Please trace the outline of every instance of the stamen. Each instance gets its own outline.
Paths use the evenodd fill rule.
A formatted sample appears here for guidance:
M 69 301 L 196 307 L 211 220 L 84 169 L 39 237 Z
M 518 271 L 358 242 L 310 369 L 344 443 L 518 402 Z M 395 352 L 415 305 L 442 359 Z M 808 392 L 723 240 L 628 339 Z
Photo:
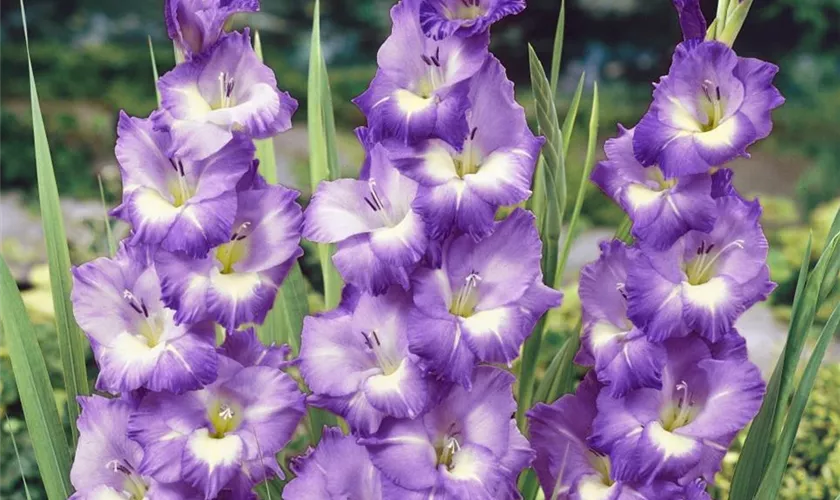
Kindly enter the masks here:
M 431 66 L 433 63 L 431 59 L 427 56 L 425 54 L 420 56 L 426 65 Z
M 105 464 L 105 467 L 115 473 L 121 473 L 127 475 L 131 475 L 132 471 L 126 467 L 117 459 L 113 459 Z
M 616 284 L 616 289 L 621 295 L 624 299 L 626 301 L 628 297 L 625 288 L 625 283 L 619 282 L 617 283 Z
M 247 229 L 250 227 L 251 223 L 246 221 L 241 224 L 236 231 L 234 231 L 229 241 L 240 241 L 244 239 L 248 236 L 246 233 Z
M 129 305 L 138 313 L 148 317 L 148 311 L 145 305 L 142 301 L 137 299 L 128 289 L 125 289 L 123 293 L 123 298 L 128 301 Z
M 471 131 L 469 139 L 472 140 L 474 140 L 477 132 L 477 127 L 473 127 L 473 128 Z
M 368 183 L 370 199 L 365 196 L 364 200 L 372 210 L 379 213 L 383 221 L 387 226 L 392 227 L 395 225 L 390 216 L 383 199 L 379 194 L 377 190 L 377 184 L 374 178 L 369 178 Z
M 233 410 L 230 406 L 226 404 L 222 404 L 218 416 L 224 420 L 229 420 L 233 419 L 234 415 L 235 415 Z
M 482 279 L 478 272 L 472 270 L 465 279 L 465 283 L 459 291 L 449 310 L 453 314 L 464 317 L 471 315 L 473 311 L 478 298 L 475 292 Z
M 377 345 L 377 346 L 381 346 L 381 344 L 378 338 L 377 333 L 375 330 L 371 332 L 371 333 Z
M 365 343 L 368 347 L 368 348 L 373 349 L 373 345 L 370 339 L 366 333 L 362 331 L 363 332 L 360 332 L 364 339 Z
M 379 210 L 378 209 L 367 197 L 363 197 L 364 200 L 371 209 L 371 210 L 375 212 Z

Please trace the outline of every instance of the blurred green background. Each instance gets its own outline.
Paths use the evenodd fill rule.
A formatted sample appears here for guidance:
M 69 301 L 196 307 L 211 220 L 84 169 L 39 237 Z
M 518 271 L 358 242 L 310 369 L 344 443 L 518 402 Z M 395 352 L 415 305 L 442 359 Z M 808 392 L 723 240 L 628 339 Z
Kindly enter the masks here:
M 772 137 L 751 149 L 752 159 L 735 162 L 736 184 L 743 193 L 763 199 L 773 278 L 780 284 L 769 304 L 761 305 L 742 329 L 765 374 L 779 353 L 793 292 L 793 280 L 810 230 L 816 235 L 813 258 L 817 258 L 840 195 L 840 0 L 758 0 L 735 47 L 741 55 L 767 59 L 782 67 L 777 82 L 788 102 L 774 114 L 776 126 Z M 27 0 L 33 63 L 59 185 L 74 264 L 106 253 L 98 179 L 102 181 L 108 207 L 119 201 L 120 184 L 113 154 L 117 110 L 144 117 L 156 106 L 147 38 L 152 40 L 160 74 L 172 67 L 175 58 L 163 24 L 163 1 L 117 2 L 110 0 Z M 558 104 L 561 115 L 583 70 L 589 83 L 597 79 L 601 90 L 601 141 L 615 133 L 615 123 L 634 125 L 650 102 L 651 82 L 666 72 L 673 46 L 680 38 L 679 28 L 669 0 L 567 0 L 566 38 Z M 26 60 L 18 1 L 3 0 L 0 8 L 0 247 L 18 279 L 46 352 L 56 387 L 61 387 L 42 239 L 38 217 Z M 349 100 L 364 91 L 375 70 L 375 52 L 390 30 L 388 13 L 392 0 L 330 0 L 322 4 L 322 32 L 339 132 L 340 161 L 345 175 L 354 175 L 362 156 L 351 130 L 365 121 Z M 834 499 L 840 488 L 840 344 L 833 345 L 814 396 L 787 474 L 783 498 Z M 261 32 L 266 62 L 274 69 L 281 87 L 294 95 L 304 111 L 312 1 L 263 0 L 261 14 L 235 18 L 234 25 L 248 24 Z M 547 65 L 560 0 L 529 0 L 525 13 L 494 25 L 492 49 L 505 65 L 529 114 L 534 113 L 528 80 L 526 43 L 532 43 Z M 34 499 L 43 498 L 5 351 L 0 345 L 0 498 L 24 498 L 21 476 L 27 477 Z M 570 261 L 566 305 L 551 314 L 552 334 L 544 356 L 568 334 L 580 311 L 574 283 L 579 266 L 596 257 L 595 240 L 607 236 L 622 215 L 613 204 L 590 187 L 581 232 Z M 307 193 L 305 112 L 297 112 L 294 129 L 275 139 L 281 179 Z M 569 174 L 571 187 L 579 182 L 585 138 L 580 131 L 573 138 Z M 303 266 L 314 290 L 319 287 L 319 275 L 310 259 Z M 9 437 L 14 435 L 21 450 L 21 461 L 15 460 Z M 724 491 L 732 467 L 726 466 L 719 482 Z M 584 98 L 579 124 L 589 115 L 589 102 Z M 716 2 L 704 0 L 703 7 L 711 18 Z M 726 463 L 735 463 L 737 443 Z M 122 235 L 127 229 L 117 224 L 115 230 Z M 61 408 L 63 391 L 55 391 Z

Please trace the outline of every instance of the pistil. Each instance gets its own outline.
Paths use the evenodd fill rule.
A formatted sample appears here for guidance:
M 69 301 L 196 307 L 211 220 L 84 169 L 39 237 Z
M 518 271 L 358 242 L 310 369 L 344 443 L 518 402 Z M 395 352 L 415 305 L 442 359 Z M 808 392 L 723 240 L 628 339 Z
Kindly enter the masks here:
M 368 349 L 371 351 L 376 359 L 377 363 L 385 375 L 389 375 L 395 372 L 399 366 L 399 361 L 394 359 L 386 353 L 381 344 L 377 331 L 375 330 L 369 332 L 360 332 Z

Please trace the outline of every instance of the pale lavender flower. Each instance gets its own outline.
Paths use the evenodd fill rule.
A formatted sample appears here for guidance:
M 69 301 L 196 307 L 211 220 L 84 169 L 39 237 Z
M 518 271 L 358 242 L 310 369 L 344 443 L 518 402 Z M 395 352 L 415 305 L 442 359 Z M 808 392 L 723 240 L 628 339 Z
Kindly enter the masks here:
M 420 0 L 401 0 L 391 11 L 393 26 L 392 33 L 380 48 L 377 56 L 378 70 L 368 90 L 354 100 L 367 118 L 371 136 L 375 142 L 391 136 L 406 144 L 431 137 L 438 137 L 457 145 L 468 132 L 464 117 L 467 104 L 467 80 L 479 70 L 486 57 L 489 38 L 486 33 L 466 38 L 454 37 L 438 41 L 427 38 L 422 31 L 419 18 Z
M 407 335 L 407 312 L 411 307 L 411 299 L 400 289 L 393 286 L 387 294 L 376 297 L 345 288 L 344 299 L 337 310 L 305 318 L 301 342 L 300 370 L 308 387 L 315 393 L 307 400 L 311 404 L 329 409 L 344 417 L 353 431 L 367 434 L 375 432 L 385 417 L 413 418 L 425 411 L 432 399 L 432 380 L 419 367 L 415 356 L 409 353 Z
M 129 437 L 141 445 L 145 453 L 138 471 L 161 482 L 183 481 L 200 490 L 206 499 L 214 498 L 222 489 L 253 485 L 271 475 L 283 475 L 273 458 L 288 442 L 305 410 L 304 398 L 295 381 L 280 370 L 269 366 L 244 366 L 221 356 L 218 380 L 204 389 L 179 395 L 168 393 L 151 393 L 145 396 L 129 422 Z
M 456 229 L 478 238 L 486 236 L 492 229 L 495 212 L 501 205 L 512 205 L 526 200 L 531 194 L 530 187 L 538 155 L 543 139 L 535 137 L 528 127 L 524 110 L 515 100 L 513 83 L 508 80 L 499 61 L 493 57 L 488 57 L 484 65 L 471 82 L 469 94 L 469 107 L 466 113 L 468 130 L 452 144 L 440 139 L 431 139 L 407 146 L 397 141 L 386 141 L 385 144 L 396 167 L 422 185 L 412 206 L 422 215 L 432 239 L 440 239 Z
M 321 243 L 339 243 L 333 261 L 345 281 L 367 292 L 378 294 L 383 293 L 394 283 L 408 289 L 410 273 L 423 256 L 428 246 L 426 227 L 421 218 L 411 207 L 418 188 L 416 182 L 400 174 L 388 158 L 385 149 L 379 144 L 365 144 L 367 151 L 362 180 L 344 179 L 322 182 L 316 190 L 304 216 L 303 237 Z
M 690 230 L 709 232 L 713 227 L 717 210 L 712 194 L 712 177 L 708 172 L 670 179 L 666 179 L 661 169 L 655 165 L 644 167 L 633 156 L 633 143 L 634 129 L 625 129 L 619 125 L 619 136 L 606 141 L 604 148 L 607 159 L 597 164 L 591 175 L 592 181 L 606 194 L 619 204 L 633 221 L 632 234 L 642 244 L 657 250 L 666 250 L 680 237 Z
M 167 33 L 184 56 L 189 57 L 207 50 L 217 41 L 222 34 L 226 23 L 233 14 L 243 12 L 255 12 L 259 10 L 259 0 L 166 0 L 164 9 Z
M 201 322 L 190 324 L 177 324 L 175 320 L 176 312 L 165 307 L 161 299 L 160 281 L 144 247 L 131 247 L 123 242 L 114 258 L 99 258 L 72 269 L 74 284 L 71 296 L 76 320 L 90 340 L 100 371 L 96 387 L 101 390 L 118 393 L 144 388 L 154 391 L 182 392 L 199 388 L 215 380 L 217 359 L 213 322 Z
M 302 214 L 295 200 L 299 193 L 280 186 L 268 186 L 238 193 L 238 206 L 228 242 L 216 248 L 214 252 L 201 259 L 194 259 L 179 253 L 158 252 L 155 257 L 162 284 L 163 300 L 178 312 L 175 317 L 178 322 L 190 322 L 207 319 L 212 319 L 231 330 L 247 323 L 261 324 L 273 304 L 279 286 L 302 251 L 299 245 Z
M 654 92 L 654 100 L 649 110 L 636 127 L 633 141 L 636 158 L 645 166 L 659 164 L 666 178 L 709 172 L 710 167 L 722 165 L 738 156 L 745 156 L 748 145 L 768 136 L 772 128 L 771 110 L 781 105 L 785 100 L 771 83 L 778 69 L 775 65 L 755 59 L 738 57 L 731 48 L 719 42 L 691 39 L 677 46 L 668 75 L 661 78 Z
M 453 35 L 461 37 L 470 36 L 484 32 L 494 23 L 506 16 L 518 14 L 525 9 L 525 0 L 423 0 L 420 6 L 420 20 L 423 31 L 428 36 L 436 40 L 440 40 Z
M 514 378 L 510 373 L 497 368 L 484 366 L 476 369 L 471 392 L 458 385 L 452 385 L 439 404 L 421 417 L 413 420 L 387 419 L 373 436 L 358 440 L 368 448 L 372 462 L 386 478 L 399 487 L 422 493 L 424 498 L 444 498 L 509 499 L 516 498 L 516 480 L 519 474 L 532 460 L 533 453 L 511 417 L 517 408 L 511 392 Z
M 655 479 L 689 481 L 702 477 L 711 482 L 733 438 L 758 412 L 764 392 L 764 385 L 758 368 L 747 360 L 735 358 L 714 359 L 703 341 L 696 337 L 666 341 L 667 356 L 663 372 L 661 389 L 642 388 L 617 399 L 606 392 L 600 393 L 597 400 L 598 413 L 593 422 L 592 446 L 608 450 L 616 479 L 647 481 Z
M 408 328 L 409 350 L 420 357 L 425 367 L 440 376 L 468 386 L 474 365 L 478 362 L 509 363 L 518 356 L 520 347 L 537 321 L 548 309 L 559 306 L 563 295 L 543 284 L 540 267 L 541 245 L 532 214 L 518 208 L 506 220 L 496 223 L 494 233 L 479 242 L 465 234 L 445 242 L 441 269 L 419 269 L 413 277 L 412 290 L 415 307 L 409 314 Z
M 759 223 L 761 208 L 758 202 L 746 202 L 738 196 L 727 196 L 717 200 L 717 223 L 711 233 L 689 231 L 669 249 L 661 252 L 648 251 L 636 253 L 628 270 L 626 288 L 629 318 L 644 330 L 653 342 L 695 332 L 715 343 L 731 330 L 735 320 L 749 307 L 766 298 L 775 286 L 769 279 L 767 260 L 768 245 Z
M 82 411 L 77 423 L 79 438 L 70 475 L 71 482 L 76 491 L 70 498 L 74 500 L 101 500 L 130 498 L 134 499 L 149 498 L 165 500 L 178 500 L 195 496 L 197 492 L 185 483 L 163 483 L 137 472 L 143 457 L 143 451 L 139 444 L 129 439 L 127 433 L 129 418 L 135 407 L 134 403 L 125 399 L 108 399 L 100 396 L 78 397 Z
M 235 32 L 225 35 L 209 49 L 162 76 L 158 82 L 161 98 L 161 108 L 165 111 L 156 120 L 156 125 L 170 129 L 173 139 L 172 152 L 180 157 L 203 158 L 215 152 L 232 139 L 235 131 L 240 131 L 252 138 L 267 138 L 289 129 L 291 125 L 291 117 L 297 108 L 297 102 L 286 93 L 278 90 L 274 72 L 260 61 L 252 48 L 248 30 L 243 33 Z
M 635 327 L 627 316 L 627 298 L 625 289 L 629 262 L 628 254 L 638 250 L 628 248 L 619 240 L 600 244 L 601 256 L 597 261 L 582 268 L 579 286 L 584 332 L 581 338 L 581 348 L 575 359 L 576 363 L 587 366 L 594 366 L 594 372 L 599 380 L 611 394 L 619 396 L 631 390 L 643 387 L 661 387 L 661 373 L 664 362 L 664 348 L 660 345 L 649 341 L 643 331 Z
M 204 159 L 177 156 L 170 153 L 172 139 L 167 131 L 154 129 L 153 118 L 145 119 L 133 118 L 121 112 L 118 125 L 116 155 L 121 171 L 123 190 L 123 202 L 112 213 L 130 223 L 133 230 L 131 237 L 132 244 L 144 244 L 170 251 L 181 251 L 193 256 L 203 256 L 213 247 L 228 240 L 236 210 L 236 194 L 234 187 L 248 172 L 253 162 L 254 148 L 252 141 L 238 133 L 217 152 Z

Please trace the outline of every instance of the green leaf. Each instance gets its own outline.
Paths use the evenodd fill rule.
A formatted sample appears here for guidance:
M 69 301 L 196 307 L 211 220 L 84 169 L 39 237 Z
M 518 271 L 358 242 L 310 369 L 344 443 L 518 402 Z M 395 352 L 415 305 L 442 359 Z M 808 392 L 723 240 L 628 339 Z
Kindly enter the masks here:
M 568 153 L 571 141 L 572 132 L 573 132 L 585 83 L 586 74 L 584 71 L 580 76 L 579 81 L 568 111 L 562 126 L 563 146 L 563 154 L 564 160 L 568 157 Z
M 18 468 L 20 472 L 21 481 L 23 482 L 24 493 L 27 500 L 31 500 L 31 496 L 26 479 L 21 458 L 14 434 L 13 432 L 9 431 L 8 433 L 11 440 L 14 453 L 18 464 Z M 8 413 L 5 416 L 7 424 L 10 420 L 8 414 Z
M 531 468 L 527 468 L 520 477 L 519 483 L 519 490 L 522 496 L 523 500 L 536 500 L 540 486 L 535 471 Z
M 820 290 L 820 304 L 824 301 L 832 291 L 837 283 L 838 275 L 840 275 L 840 251 L 829 261 L 827 268 Z M 826 241 L 831 241 L 832 238 L 840 232 L 840 210 L 838 210 L 829 231 Z
M 542 259 L 544 278 L 551 287 L 557 268 L 559 240 L 566 201 L 566 181 L 564 159 L 562 153 L 562 136 L 549 83 L 544 70 L 532 46 L 528 45 L 529 61 L 532 86 L 535 94 L 537 116 L 540 132 L 547 138 L 541 153 L 544 164 L 540 170 L 543 176 L 542 186 L 545 194 L 545 203 L 541 214 L 537 213 L 537 223 L 543 244 Z M 542 317 L 525 343 L 520 365 L 517 421 L 522 429 L 525 425 L 525 411 L 529 408 L 534 389 L 534 376 L 546 318 Z
M 308 83 L 308 108 L 307 113 L 309 132 L 311 186 L 313 193 L 321 181 L 338 179 L 338 167 L 333 110 L 327 71 L 320 44 L 320 2 L 316 0 L 314 9 L 310 53 Z M 332 309 L 338 305 L 341 293 L 342 281 L 332 262 L 332 256 L 335 250 L 334 245 L 318 244 L 318 253 L 323 276 L 325 301 L 326 307 Z
M 66 500 L 73 490 L 69 480 L 70 462 L 70 452 L 64 434 L 42 352 L 38 344 L 19 291 L 4 259 L 0 257 L 0 303 L 4 312 L 0 315 L 7 349 L 25 418 L 42 481 L 51 500 Z
M 559 263 L 555 272 L 554 280 L 553 284 L 555 288 L 560 285 L 570 251 L 572 242 L 574 241 L 573 235 L 579 219 L 583 203 L 590 180 L 590 175 L 595 162 L 595 152 L 597 144 L 597 139 L 599 116 L 599 99 L 597 81 L 593 88 L 593 97 L 589 125 L 587 151 L 583 171 L 578 190 L 571 218 L 568 225 Z
M 116 248 L 117 244 L 113 234 L 109 215 L 105 197 L 105 193 L 101 175 L 97 175 L 98 184 L 103 212 L 103 220 L 109 252 L 109 256 L 113 257 L 116 252 Z
M 809 239 L 800 272 L 793 304 L 792 317 L 785 346 L 771 376 L 761 408 L 751 426 L 735 469 L 729 498 L 733 500 L 752 500 L 759 486 L 775 446 L 787 407 L 787 403 L 799 358 L 808 332 L 813 322 L 815 313 L 818 307 L 820 290 L 827 267 L 837 251 L 840 236 L 836 235 L 824 251 L 813 271 L 807 273 L 810 256 L 811 239 Z
M 559 77 L 559 71 L 561 63 L 564 40 L 565 24 L 565 0 L 562 0 L 557 22 L 553 44 L 552 56 L 550 74 L 551 72 L 550 83 L 551 95 L 556 96 Z
M 568 338 L 563 345 L 555 354 L 538 384 L 534 394 L 534 403 L 542 402 L 544 403 L 549 402 L 549 393 L 558 376 L 567 346 L 570 342 L 572 338 Z
M 69 401 L 68 408 L 68 416 L 71 422 L 75 422 L 79 415 L 79 407 L 76 401 L 76 396 L 90 393 L 85 366 L 85 340 L 75 321 L 70 300 L 71 282 L 69 253 L 57 186 L 43 119 L 41 112 L 29 50 L 29 43 L 24 6 L 21 0 L 21 10 L 27 51 L 38 190 L 43 229 L 45 235 L 53 304 L 55 313 L 57 335 L 66 393 Z M 79 431 L 72 425 L 72 444 L 75 445 Z
M 255 140 L 254 142 L 256 149 L 256 157 L 259 161 L 259 171 L 269 184 L 278 184 L 278 179 L 277 166 L 273 138 L 268 138 Z M 260 62 L 264 62 L 260 35 L 258 31 L 254 33 L 254 50 Z
M 814 350 L 807 364 L 791 404 L 780 439 L 775 449 L 762 481 L 756 497 L 762 499 L 771 499 L 776 498 L 782 483 L 782 479 L 786 469 L 787 462 L 793 446 L 798 428 L 822 361 L 828 346 L 840 327 L 840 303 L 833 311 L 818 339 Z
M 624 219 L 622 221 L 616 231 L 614 238 L 622 241 L 629 245 L 632 244 L 633 239 L 631 234 L 632 228 L 633 223 L 629 216 L 625 215 Z
M 159 75 L 152 41 L 151 36 L 147 35 L 147 40 L 150 56 L 152 68 L 153 76 L 153 80 L 156 97 L 159 106 L 161 102 L 161 96 L 158 88 L 157 83 L 159 79 Z
M 262 325 L 258 329 L 258 336 L 262 342 L 269 345 L 273 344 L 277 345 L 285 343 L 289 344 L 294 355 L 298 354 L 300 346 L 300 336 L 304 317 L 309 313 L 308 303 L 304 279 L 299 264 L 295 263 L 292 267 L 279 290 L 273 306 Z

